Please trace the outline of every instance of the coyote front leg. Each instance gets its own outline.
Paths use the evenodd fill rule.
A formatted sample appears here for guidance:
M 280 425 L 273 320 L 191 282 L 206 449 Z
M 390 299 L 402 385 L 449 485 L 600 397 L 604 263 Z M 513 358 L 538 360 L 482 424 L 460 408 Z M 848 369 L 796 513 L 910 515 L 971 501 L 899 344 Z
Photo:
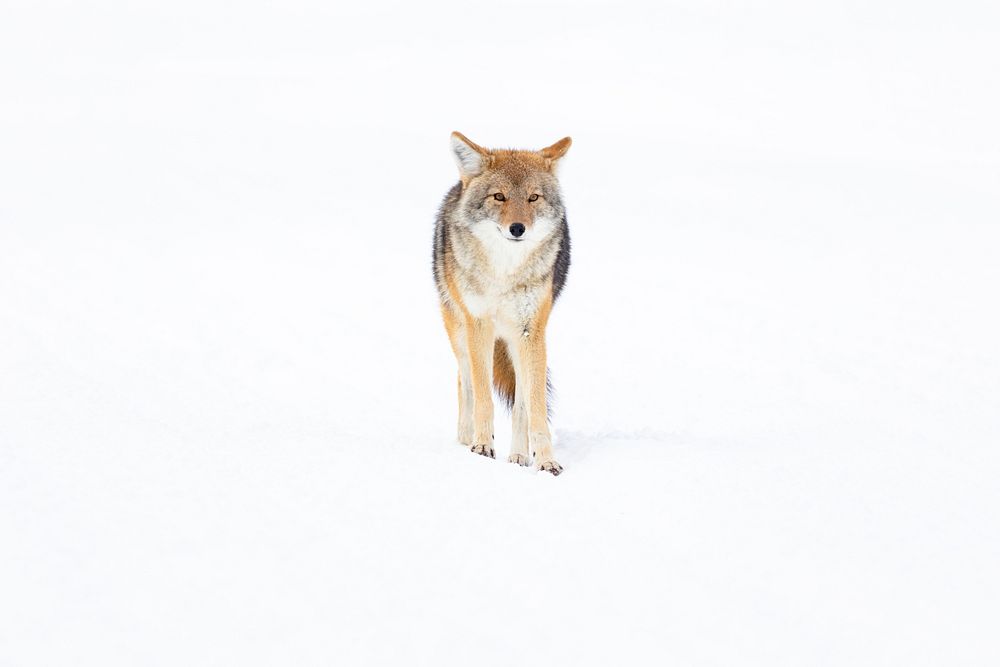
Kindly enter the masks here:
M 507 347 L 515 375 L 515 388 L 512 409 L 512 437 L 511 452 L 507 461 L 523 466 L 530 465 L 529 442 L 529 418 L 530 376 L 526 371 L 522 357 L 523 353 L 520 340 L 507 341 Z
M 495 339 L 494 334 L 494 325 L 491 320 L 468 317 L 466 321 L 467 338 L 469 351 L 473 406 L 473 433 L 472 452 L 495 458 L 493 446 L 494 436 L 494 409 L 492 396 L 493 364 Z
M 446 306 L 441 308 L 443 317 L 458 367 L 458 412 L 457 439 L 460 444 L 469 447 L 473 444 L 474 429 L 473 424 L 473 398 L 471 372 L 471 363 L 468 346 L 468 338 L 464 318 L 453 312 L 451 308 Z
M 522 384 L 526 385 L 528 441 L 537 468 L 558 475 L 562 472 L 562 467 L 554 458 L 548 422 L 547 401 L 547 356 L 545 338 L 545 330 L 551 305 L 549 300 L 540 310 L 533 325 L 526 328 L 519 342 L 518 349 L 517 385 L 519 391 Z

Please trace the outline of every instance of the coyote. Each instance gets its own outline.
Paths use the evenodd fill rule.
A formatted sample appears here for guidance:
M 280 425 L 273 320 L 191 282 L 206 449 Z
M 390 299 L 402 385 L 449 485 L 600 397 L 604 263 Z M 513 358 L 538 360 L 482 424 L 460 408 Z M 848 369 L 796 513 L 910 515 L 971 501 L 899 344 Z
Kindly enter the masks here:
M 540 151 L 484 149 L 456 131 L 451 136 L 451 147 L 458 165 L 460 179 L 444 198 L 436 219 L 433 253 L 433 270 L 445 326 L 458 364 L 458 441 L 478 454 L 494 458 L 494 410 L 490 382 L 512 413 L 513 439 L 508 461 L 527 467 L 534 457 L 535 468 L 558 476 L 563 470 L 553 455 L 548 419 L 548 383 L 546 359 L 545 330 L 551 308 L 563 288 L 570 262 L 570 237 L 555 168 L 572 143 L 569 136 Z

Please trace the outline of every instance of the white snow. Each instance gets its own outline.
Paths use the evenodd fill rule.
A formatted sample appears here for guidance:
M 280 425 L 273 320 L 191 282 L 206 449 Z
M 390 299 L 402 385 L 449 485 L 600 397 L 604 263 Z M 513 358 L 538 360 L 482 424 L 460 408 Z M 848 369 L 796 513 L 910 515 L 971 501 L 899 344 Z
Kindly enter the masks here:
M 1000 665 L 1000 311 L 1000 91 L 1000 15 L 996 3 L 852 2 L 541 2 L 508 4 L 365 2 L 10 2 L 0 8 L 0 665 L 796 665 Z M 549 329 L 559 479 L 507 464 L 510 424 L 499 408 L 496 462 L 455 445 L 455 370 L 430 275 L 431 230 L 438 201 L 458 178 L 448 143 L 452 129 L 485 146 L 542 147 L 568 134 L 575 141 L 560 171 L 574 240 L 574 265 Z

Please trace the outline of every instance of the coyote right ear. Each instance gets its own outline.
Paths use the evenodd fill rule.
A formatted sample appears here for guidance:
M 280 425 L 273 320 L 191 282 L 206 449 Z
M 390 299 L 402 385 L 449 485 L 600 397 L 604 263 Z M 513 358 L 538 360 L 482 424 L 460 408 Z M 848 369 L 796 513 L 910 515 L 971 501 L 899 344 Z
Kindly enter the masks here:
M 563 157 L 570 147 L 572 143 L 571 137 L 564 137 L 564 138 L 553 144 L 539 151 L 544 158 L 555 161 Z
M 480 174 L 483 170 L 488 151 L 473 142 L 459 132 L 452 132 L 451 137 L 451 147 L 457 163 L 463 184 L 467 183 L 468 179 Z

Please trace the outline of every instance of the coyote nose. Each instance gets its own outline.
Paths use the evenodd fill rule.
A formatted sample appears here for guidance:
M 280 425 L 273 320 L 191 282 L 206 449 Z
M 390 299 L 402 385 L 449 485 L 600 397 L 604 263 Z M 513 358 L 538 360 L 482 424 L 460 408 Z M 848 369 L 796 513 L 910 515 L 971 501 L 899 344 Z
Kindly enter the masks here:
M 525 230 L 525 226 L 521 223 L 513 223 L 509 229 L 511 234 L 515 237 L 520 237 L 524 234 Z

